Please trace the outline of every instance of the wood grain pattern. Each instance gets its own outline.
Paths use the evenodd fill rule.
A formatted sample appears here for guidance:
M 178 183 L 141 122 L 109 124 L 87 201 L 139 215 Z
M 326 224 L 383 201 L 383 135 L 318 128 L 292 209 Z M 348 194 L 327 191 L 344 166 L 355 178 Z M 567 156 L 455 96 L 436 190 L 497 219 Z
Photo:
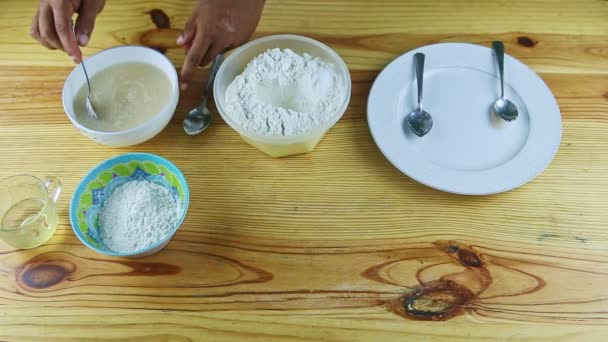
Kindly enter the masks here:
M 196 88 L 183 93 L 174 119 L 159 136 L 137 147 L 114 149 L 98 145 L 81 135 L 62 113 L 61 96 L 62 83 L 73 66 L 61 53 L 48 53 L 26 34 L 36 1 L 3 0 L 0 25 L 0 178 L 20 173 L 60 176 L 65 189 L 59 203 L 60 227 L 50 242 L 33 250 L 14 250 L 0 242 L 0 340 L 31 341 L 129 340 L 140 341 L 375 341 L 379 340 L 452 341 L 490 340 L 603 341 L 608 338 L 608 230 L 608 19 L 608 2 L 599 0 L 471 1 L 269 0 L 256 36 L 289 32 L 307 35 L 330 44 L 346 59 L 353 77 L 353 96 L 348 111 L 313 153 L 278 160 L 269 158 L 246 144 L 220 119 L 201 136 L 189 137 L 181 132 L 182 113 L 199 101 Z M 487 45 L 494 39 L 504 39 L 508 52 L 537 70 L 557 97 L 563 116 L 563 142 L 553 163 L 541 176 L 522 188 L 492 197 L 466 197 L 441 193 L 417 184 L 393 168 L 375 147 L 366 124 L 366 101 L 371 84 L 382 67 L 401 53 L 427 43 L 458 41 Z M 191 188 L 191 210 L 174 239 L 162 253 L 142 259 L 107 258 L 84 247 L 73 234 L 67 217 L 71 191 L 90 168 L 111 156 L 132 151 L 152 152 L 170 159 L 183 170 Z M 193 1 L 131 1 L 109 1 L 97 24 L 91 46 L 85 49 L 85 55 L 119 44 L 146 44 L 164 51 L 179 68 L 184 55 L 173 43 L 190 12 Z M 195 74 L 200 85 L 206 77 L 206 69 Z M 152 9 L 161 9 L 165 16 L 150 17 Z M 501 21 L 492 15 L 503 11 Z

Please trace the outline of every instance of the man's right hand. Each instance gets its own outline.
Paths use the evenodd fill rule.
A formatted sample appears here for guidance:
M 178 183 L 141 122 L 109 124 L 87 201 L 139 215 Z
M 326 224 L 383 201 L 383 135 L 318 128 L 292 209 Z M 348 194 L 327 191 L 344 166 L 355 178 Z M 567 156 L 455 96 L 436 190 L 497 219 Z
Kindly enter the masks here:
M 44 46 L 52 50 L 58 49 L 67 52 L 72 58 L 75 63 L 79 63 L 82 59 L 82 53 L 79 46 L 86 46 L 92 33 L 96 17 L 101 11 L 105 4 L 105 0 L 41 0 L 40 5 L 33 19 L 31 30 L 31 36 Z M 72 29 L 72 17 L 74 13 L 78 14 L 75 26 Z

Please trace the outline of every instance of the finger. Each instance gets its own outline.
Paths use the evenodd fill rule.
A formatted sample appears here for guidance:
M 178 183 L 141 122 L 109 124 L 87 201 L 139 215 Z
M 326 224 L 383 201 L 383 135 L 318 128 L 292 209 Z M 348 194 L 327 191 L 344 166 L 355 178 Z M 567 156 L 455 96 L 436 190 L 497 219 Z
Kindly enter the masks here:
M 30 29 L 30 33 L 31 37 L 35 39 L 35 40 L 39 40 L 39 32 L 38 25 L 39 9 L 38 9 L 33 17 Z
M 76 21 L 75 30 L 78 43 L 81 46 L 86 46 L 88 43 L 92 34 L 94 27 L 96 18 L 103 8 L 104 4 L 104 1 L 86 1 L 88 2 L 83 2 L 79 11 L 78 17 Z
M 212 60 L 224 50 L 224 44 L 212 44 L 208 50 L 201 63 L 200 66 L 204 66 L 208 65 Z
M 185 44 L 191 45 L 192 41 L 194 38 L 196 34 L 196 27 L 194 19 L 194 17 L 191 17 L 186 24 L 183 33 L 178 36 L 177 40 L 177 44 L 180 45 L 187 45 Z
M 75 28 L 75 32 L 77 39 L 78 44 L 83 47 L 87 45 L 89 41 L 94 28 L 95 21 L 95 17 L 88 16 L 82 15 L 84 14 L 79 14 L 76 23 Z
M 41 40 L 45 42 L 49 45 L 56 49 L 63 49 L 62 45 L 56 33 L 55 28 L 52 10 L 50 6 L 43 6 L 40 8 L 39 23 L 39 29 Z
M 53 10 L 53 18 L 56 32 L 59 37 L 62 47 L 69 55 L 73 57 L 75 63 L 79 63 L 82 58 L 82 54 L 77 44 L 75 35 L 72 29 L 72 25 L 71 16 L 73 11 L 68 2 L 62 1 L 60 7 Z
M 189 52 L 192 46 L 190 45 L 192 44 L 185 44 L 181 47 L 183 47 L 185 55 L 187 55 Z
M 199 18 L 201 21 L 193 21 L 195 28 L 187 28 L 190 30 L 196 32 L 195 36 L 190 40 L 192 41 L 191 46 L 188 50 L 180 75 L 180 89 L 185 90 L 190 82 L 195 69 L 199 66 L 209 47 L 210 41 L 206 35 L 205 24 L 205 18 Z M 185 45 L 189 45 L 187 41 Z
M 208 49 L 209 45 L 209 40 L 203 35 L 199 33 L 194 39 L 193 45 L 186 56 L 181 72 L 180 81 L 181 82 L 180 86 L 182 90 L 185 90 L 190 82 L 195 69 L 199 66 Z
M 38 10 L 33 18 L 31 27 L 30 31 L 30 35 L 37 41 L 42 45 L 51 50 L 56 50 L 53 47 L 41 39 L 39 29 L 39 23 L 38 25 L 39 17 L 39 10 Z

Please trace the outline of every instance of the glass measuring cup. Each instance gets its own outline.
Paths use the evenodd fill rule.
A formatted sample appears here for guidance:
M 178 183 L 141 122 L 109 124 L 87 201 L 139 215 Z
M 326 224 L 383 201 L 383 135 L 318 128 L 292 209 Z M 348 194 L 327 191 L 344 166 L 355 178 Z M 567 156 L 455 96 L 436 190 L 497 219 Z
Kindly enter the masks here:
M 6 179 L 0 182 L 0 239 L 12 246 L 21 249 L 34 248 L 48 241 L 56 231 L 58 220 L 56 202 L 61 191 L 61 183 L 56 177 L 48 177 L 42 180 L 29 175 L 17 175 Z

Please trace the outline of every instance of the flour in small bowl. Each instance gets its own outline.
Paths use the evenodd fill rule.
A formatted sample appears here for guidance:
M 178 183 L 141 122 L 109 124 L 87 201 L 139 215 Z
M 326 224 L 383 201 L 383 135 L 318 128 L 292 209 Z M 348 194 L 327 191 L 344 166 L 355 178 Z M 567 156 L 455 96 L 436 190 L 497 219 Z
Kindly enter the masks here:
M 276 136 L 292 136 L 308 132 L 330 120 L 340 108 L 345 98 L 345 88 L 333 65 L 306 54 L 300 55 L 289 49 L 274 48 L 259 55 L 248 64 L 243 73 L 235 78 L 227 88 L 225 98 L 226 115 L 249 132 L 257 135 Z
M 125 253 L 135 252 L 149 247 L 166 238 L 179 222 L 182 212 L 181 201 L 172 194 L 170 190 L 160 185 L 147 181 L 131 181 L 114 189 L 104 202 L 99 213 L 99 221 L 100 235 L 104 244 L 114 252 Z

